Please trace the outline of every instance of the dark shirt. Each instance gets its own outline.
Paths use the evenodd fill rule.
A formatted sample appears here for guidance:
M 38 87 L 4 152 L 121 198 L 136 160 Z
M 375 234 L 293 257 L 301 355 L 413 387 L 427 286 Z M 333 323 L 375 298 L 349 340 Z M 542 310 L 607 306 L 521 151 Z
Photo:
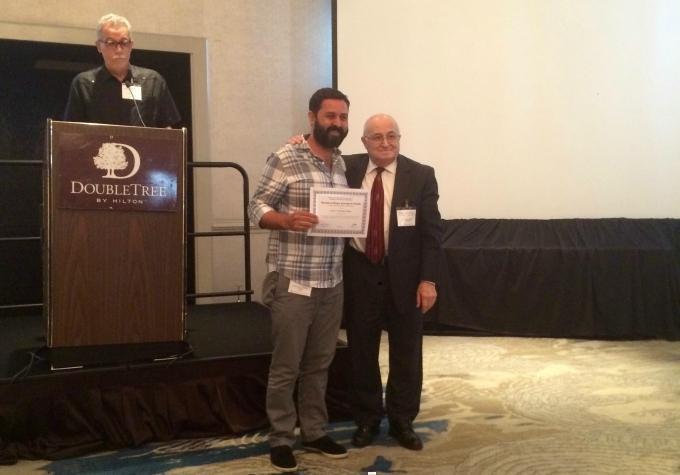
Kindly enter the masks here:
M 106 67 L 102 66 L 79 74 L 73 79 L 63 120 L 77 122 L 87 122 L 108 124 L 142 126 L 139 115 L 135 107 L 135 101 L 122 98 L 122 83 L 108 72 Z M 125 81 L 130 86 L 141 85 L 142 99 L 136 101 L 145 125 L 149 127 L 173 127 L 179 125 L 181 118 L 164 79 L 160 74 L 153 70 L 130 65 Z

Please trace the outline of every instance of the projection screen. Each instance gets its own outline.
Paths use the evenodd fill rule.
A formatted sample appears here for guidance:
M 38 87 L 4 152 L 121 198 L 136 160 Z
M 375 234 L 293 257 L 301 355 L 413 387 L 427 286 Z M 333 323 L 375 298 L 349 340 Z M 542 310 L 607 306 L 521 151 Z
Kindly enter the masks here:
M 342 146 L 344 154 L 364 151 L 360 138 L 366 117 L 382 111 L 396 117 L 402 132 L 401 153 L 435 167 L 440 189 L 440 207 L 443 218 L 588 218 L 611 217 L 648 218 L 680 217 L 680 28 L 680 1 L 665 0 L 338 0 L 336 22 L 337 86 L 351 98 L 350 134 Z

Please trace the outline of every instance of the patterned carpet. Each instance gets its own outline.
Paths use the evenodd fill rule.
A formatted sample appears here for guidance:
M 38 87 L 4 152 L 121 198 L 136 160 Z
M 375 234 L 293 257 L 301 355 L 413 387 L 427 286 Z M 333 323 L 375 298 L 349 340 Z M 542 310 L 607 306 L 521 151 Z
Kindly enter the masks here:
M 351 449 L 347 460 L 333 460 L 296 450 L 302 474 L 402 473 L 421 474 L 657 474 L 680 473 L 680 342 L 652 341 L 605 341 L 487 337 L 427 336 L 425 340 L 425 383 L 421 413 L 414 427 L 426 443 L 423 452 L 413 453 L 401 448 L 386 434 L 386 424 L 375 445 L 362 449 Z M 22 461 L 18 465 L 0 468 L 0 473 L 232 474 L 236 475 L 269 474 L 274 472 L 269 463 L 265 434 L 259 432 L 236 439 L 209 439 L 177 441 L 56 462 Z M 331 426 L 331 434 L 349 447 L 353 424 L 343 423 Z M 384 340 L 381 363 L 386 372 L 386 344 Z

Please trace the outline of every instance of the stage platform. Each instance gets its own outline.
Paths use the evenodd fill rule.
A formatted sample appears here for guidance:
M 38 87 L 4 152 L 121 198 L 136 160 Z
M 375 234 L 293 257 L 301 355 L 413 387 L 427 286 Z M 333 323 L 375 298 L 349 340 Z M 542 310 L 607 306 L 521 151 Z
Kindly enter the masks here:
M 0 463 L 10 463 L 18 458 L 63 458 L 96 451 L 138 446 L 153 441 L 180 438 L 238 434 L 267 427 L 265 396 L 268 367 L 271 355 L 269 310 L 256 302 L 190 306 L 188 310 L 186 353 L 163 361 L 143 360 L 136 353 L 116 364 L 86 366 L 82 368 L 54 371 L 45 356 L 45 325 L 41 315 L 0 317 L 2 340 L 0 347 Z M 327 403 L 331 420 L 350 419 L 347 397 L 349 361 L 345 342 L 339 341 L 329 376 Z

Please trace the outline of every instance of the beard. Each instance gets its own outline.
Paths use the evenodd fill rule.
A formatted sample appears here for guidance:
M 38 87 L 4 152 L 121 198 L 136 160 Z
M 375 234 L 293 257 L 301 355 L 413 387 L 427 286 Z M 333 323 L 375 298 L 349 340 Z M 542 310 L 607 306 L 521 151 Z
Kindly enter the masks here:
M 318 122 L 314 123 L 313 133 L 314 139 L 322 146 L 326 148 L 336 148 L 341 144 L 348 133 L 348 130 L 335 126 L 330 126 L 325 129 L 320 126 Z

